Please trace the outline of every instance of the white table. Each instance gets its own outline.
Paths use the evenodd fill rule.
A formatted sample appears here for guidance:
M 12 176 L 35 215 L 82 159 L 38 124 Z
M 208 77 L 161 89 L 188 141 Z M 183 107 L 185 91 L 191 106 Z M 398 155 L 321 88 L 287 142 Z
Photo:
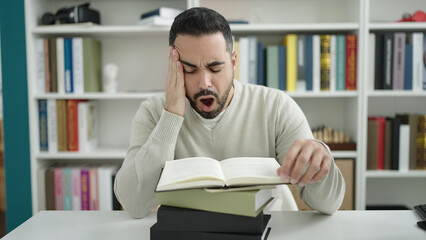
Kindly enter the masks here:
M 272 216 L 270 224 L 272 229 L 268 239 L 273 240 L 284 239 L 288 240 L 293 239 L 382 239 L 388 240 L 392 239 L 405 240 L 426 239 L 426 231 L 417 226 L 417 221 L 422 220 L 418 214 L 413 211 L 339 211 L 331 216 L 324 215 L 314 212 L 271 212 Z M 4 240 L 16 239 L 47 240 L 67 239 L 78 240 L 90 239 L 109 240 L 125 239 L 150 240 L 149 228 L 156 222 L 156 214 L 152 213 L 143 219 L 132 219 L 124 211 L 41 211 L 4 237 Z

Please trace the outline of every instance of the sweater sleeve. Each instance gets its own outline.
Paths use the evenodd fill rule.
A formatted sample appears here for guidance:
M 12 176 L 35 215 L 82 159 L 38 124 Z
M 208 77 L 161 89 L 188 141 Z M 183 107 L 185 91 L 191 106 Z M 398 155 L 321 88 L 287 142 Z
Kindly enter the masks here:
M 117 198 L 129 215 L 134 218 L 142 218 L 154 208 L 156 204 L 155 189 L 161 170 L 165 162 L 174 158 L 174 152 L 178 134 L 183 122 L 183 117 L 168 112 L 163 109 L 160 116 L 155 116 L 155 112 L 151 112 L 149 108 L 149 104 L 142 103 L 132 122 L 131 132 L 130 145 L 122 165 L 116 176 L 114 186 L 114 190 Z
M 335 163 L 330 151 L 327 145 L 319 141 L 317 141 L 324 145 L 330 155 L 332 162 L 328 174 L 320 181 L 316 183 L 309 183 L 304 187 L 300 187 L 296 185 L 300 198 L 305 204 L 318 211 L 327 214 L 332 214 L 341 206 L 345 192 L 345 183 L 342 175 L 339 169 Z M 276 150 L 277 160 L 282 164 L 285 155 L 296 139 L 314 139 L 309 125 L 302 111 L 296 103 L 291 98 L 286 95 L 284 95 L 278 109 L 275 127 L 277 139 L 276 144 Z

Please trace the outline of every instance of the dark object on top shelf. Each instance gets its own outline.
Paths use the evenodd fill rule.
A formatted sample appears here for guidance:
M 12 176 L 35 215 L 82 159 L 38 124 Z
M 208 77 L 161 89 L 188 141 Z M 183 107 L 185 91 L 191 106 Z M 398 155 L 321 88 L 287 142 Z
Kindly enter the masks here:
M 57 19 L 61 23 L 79 23 L 90 22 L 100 24 L 100 16 L 99 11 L 89 8 L 90 3 L 86 3 L 80 5 L 69 7 L 60 8 L 56 13 L 57 14 L 47 13 L 43 14 L 42 19 L 42 25 L 54 25 Z

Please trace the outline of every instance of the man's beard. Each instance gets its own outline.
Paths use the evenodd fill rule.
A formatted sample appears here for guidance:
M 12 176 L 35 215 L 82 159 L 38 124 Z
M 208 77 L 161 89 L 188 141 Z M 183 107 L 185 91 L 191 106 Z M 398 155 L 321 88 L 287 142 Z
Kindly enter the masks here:
M 223 95 L 220 99 L 217 93 L 212 91 L 209 89 L 204 89 L 199 92 L 195 94 L 193 98 L 187 97 L 193 109 L 204 118 L 208 119 L 212 119 L 219 115 L 225 107 L 226 102 L 233 85 L 233 81 L 231 81 L 227 89 Z M 198 98 L 202 96 L 207 96 L 210 95 L 214 97 L 217 104 L 217 109 L 213 110 L 209 112 L 206 112 L 198 108 L 197 104 L 196 103 Z

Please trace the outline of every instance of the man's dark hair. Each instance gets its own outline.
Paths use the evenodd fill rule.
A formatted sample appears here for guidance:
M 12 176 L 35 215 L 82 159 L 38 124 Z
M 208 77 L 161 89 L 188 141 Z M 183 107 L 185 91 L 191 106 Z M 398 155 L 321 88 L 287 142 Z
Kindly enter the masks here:
M 233 50 L 233 42 L 232 35 L 229 24 L 223 16 L 217 12 L 211 9 L 200 7 L 189 9 L 183 12 L 176 17 L 171 27 L 169 35 L 169 46 L 173 46 L 175 42 L 177 35 L 179 34 L 195 36 L 199 36 L 217 33 L 218 32 L 222 33 L 226 42 L 226 51 L 232 54 Z

